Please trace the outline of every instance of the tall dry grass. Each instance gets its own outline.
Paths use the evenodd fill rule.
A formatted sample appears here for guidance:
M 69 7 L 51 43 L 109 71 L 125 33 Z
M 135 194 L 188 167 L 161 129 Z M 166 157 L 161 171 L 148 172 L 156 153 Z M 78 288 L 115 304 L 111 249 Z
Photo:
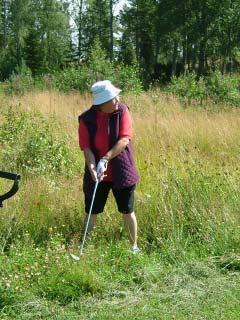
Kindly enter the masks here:
M 238 191 L 240 187 L 238 176 L 240 141 L 240 113 L 238 109 L 216 110 L 205 108 L 183 108 L 175 98 L 163 94 L 159 91 L 154 90 L 137 96 L 123 95 L 121 100 L 129 106 L 132 114 L 134 126 L 134 137 L 133 142 L 136 161 L 141 178 L 136 194 L 136 211 L 138 216 L 140 229 L 140 239 L 142 246 L 157 246 L 163 248 L 167 244 L 174 249 L 183 242 L 183 248 L 189 240 L 199 244 L 204 243 L 207 249 L 213 251 L 224 250 L 239 243 L 239 213 L 240 197 Z M 47 236 L 49 227 L 56 226 L 69 237 L 81 230 L 81 220 L 84 214 L 81 180 L 82 168 L 79 168 L 79 176 L 70 179 L 62 177 L 54 182 L 38 178 L 26 181 L 16 200 L 16 214 L 21 217 L 19 224 L 23 231 L 26 227 L 37 238 Z M 77 118 L 80 113 L 91 106 L 91 96 L 74 93 L 65 94 L 56 92 L 32 92 L 20 97 L 3 97 L 5 105 L 11 105 L 27 112 L 38 111 L 46 116 L 53 115 L 59 120 L 61 131 L 69 135 L 69 144 L 79 155 L 83 167 L 83 159 L 78 147 L 78 138 L 77 133 L 78 125 Z M 105 214 L 99 220 L 97 238 L 110 239 L 122 237 L 119 218 L 111 196 Z M 32 196 L 27 196 L 30 189 Z
M 158 91 L 151 91 L 137 96 L 129 95 L 125 95 L 120 99 L 129 106 L 134 119 L 135 139 L 142 141 L 152 139 L 157 140 L 160 146 L 167 149 L 171 148 L 176 149 L 178 145 L 185 144 L 191 147 L 202 147 L 203 151 L 209 145 L 209 149 L 219 148 L 228 149 L 234 147 L 239 147 L 239 137 L 240 111 L 233 108 L 223 112 L 214 112 L 199 108 L 197 110 L 191 109 L 182 109 L 176 98 L 167 96 Z M 68 134 L 76 136 L 77 118 L 79 114 L 91 106 L 91 98 L 89 94 L 81 95 L 77 93 L 63 93 L 62 92 L 33 92 L 20 96 L 6 97 L 2 98 L 5 105 L 12 105 L 26 111 L 38 111 L 46 115 L 54 114 L 60 120 Z

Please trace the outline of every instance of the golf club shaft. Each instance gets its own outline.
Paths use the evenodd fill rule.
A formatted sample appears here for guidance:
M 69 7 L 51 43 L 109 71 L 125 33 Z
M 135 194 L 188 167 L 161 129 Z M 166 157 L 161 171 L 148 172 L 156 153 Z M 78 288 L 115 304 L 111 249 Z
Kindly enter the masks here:
M 88 217 L 85 228 L 83 239 L 81 245 L 80 251 L 80 255 L 82 255 L 84 245 L 88 229 L 88 227 L 92 211 L 94 201 L 97 188 L 98 184 L 98 179 L 95 183 L 95 185 L 94 189 L 91 203 L 90 208 L 88 215 Z

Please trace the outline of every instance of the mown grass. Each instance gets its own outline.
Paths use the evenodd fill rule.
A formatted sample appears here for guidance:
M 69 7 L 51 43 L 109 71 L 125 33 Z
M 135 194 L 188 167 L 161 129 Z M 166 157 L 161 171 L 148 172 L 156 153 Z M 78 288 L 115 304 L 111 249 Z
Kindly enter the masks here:
M 56 235 L 48 243 L 47 247 L 37 248 L 26 237 L 24 246 L 22 241 L 16 244 L 9 255 L 2 255 L 0 259 L 1 263 L 0 272 L 2 277 L 1 282 L 1 319 L 63 319 L 111 319 L 115 317 L 122 319 L 129 317 L 136 319 L 217 319 L 238 319 L 239 313 L 239 287 L 240 283 L 239 270 L 239 259 L 233 253 L 226 256 L 201 259 L 196 257 L 184 262 L 180 260 L 175 263 L 167 263 L 161 253 L 156 251 L 150 254 L 143 252 L 137 256 L 132 256 L 121 243 L 116 244 L 100 245 L 93 247 L 89 244 L 87 252 L 80 263 L 73 263 L 68 256 L 60 238 Z M 228 269 L 230 263 L 232 267 Z
M 76 253 L 84 212 L 82 187 L 83 158 L 78 148 L 77 129 L 77 115 L 90 105 L 90 97 L 76 94 L 61 94 L 52 92 L 30 93 L 21 97 L 1 96 L 1 124 L 8 122 L 3 112 L 9 112 L 10 105 L 16 117 L 15 126 L 19 118 L 28 120 L 21 121 L 21 127 L 5 126 L 1 131 L 9 141 L 0 156 L 1 167 L 16 171 L 22 175 L 20 190 L 15 197 L 5 202 L 0 217 L 1 244 L 0 265 L 0 319 L 112 319 L 116 313 L 118 319 L 128 318 L 137 319 L 238 319 L 239 309 L 239 254 L 240 227 L 239 164 L 240 134 L 239 129 L 240 119 L 238 110 L 207 105 L 197 109 L 191 108 L 183 109 L 173 97 L 165 96 L 157 91 L 151 91 L 137 97 L 124 95 L 123 99 L 130 107 L 134 121 L 134 150 L 141 179 L 136 192 L 136 212 L 139 223 L 139 243 L 142 250 L 140 256 L 131 256 L 120 216 L 111 196 L 104 214 L 100 216 L 97 227 L 88 242 L 85 255 L 78 265 L 70 260 L 68 251 Z M 11 183 L 0 180 L 0 192 L 9 189 Z M 56 146 L 66 152 L 57 157 Z M 47 157 L 44 151 L 45 145 L 50 151 Z M 55 157 L 59 163 L 56 169 L 54 165 Z M 15 156 L 16 162 L 6 161 Z M 47 131 L 52 139 L 45 139 Z M 29 119 L 34 119 L 34 126 Z

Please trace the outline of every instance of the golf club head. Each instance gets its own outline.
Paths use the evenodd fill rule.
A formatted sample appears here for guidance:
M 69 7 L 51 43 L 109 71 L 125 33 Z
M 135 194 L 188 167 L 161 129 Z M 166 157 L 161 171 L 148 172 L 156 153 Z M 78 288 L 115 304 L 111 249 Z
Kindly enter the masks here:
M 80 256 L 75 255 L 71 253 L 69 254 L 71 258 L 75 261 L 80 261 Z

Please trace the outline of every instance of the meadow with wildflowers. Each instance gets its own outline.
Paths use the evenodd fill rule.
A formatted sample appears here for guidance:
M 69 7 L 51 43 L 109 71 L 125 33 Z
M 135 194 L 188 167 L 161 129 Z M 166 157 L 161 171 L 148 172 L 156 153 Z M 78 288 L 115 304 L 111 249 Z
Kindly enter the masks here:
M 134 152 L 141 179 L 136 191 L 136 213 L 139 223 L 139 242 L 141 253 L 135 256 L 131 255 L 122 222 L 111 196 L 104 213 L 99 219 L 97 227 L 87 242 L 84 255 L 78 264 L 69 258 L 69 252 L 77 253 L 84 212 L 82 189 L 83 157 L 78 146 L 77 115 L 90 106 L 91 100 L 87 94 L 48 92 L 33 92 L 18 96 L 1 95 L 0 135 L 1 139 L 1 151 L 0 158 L 2 170 L 18 172 L 22 176 L 19 193 L 5 203 L 0 213 L 0 319 L 112 319 L 116 314 L 118 319 L 238 319 L 240 292 L 240 214 L 239 152 L 240 148 L 240 111 L 232 106 L 211 104 L 183 107 L 175 97 L 154 89 L 138 95 L 124 95 L 121 100 L 129 105 L 134 124 Z M 10 186 L 1 178 L 0 185 L 1 193 Z

